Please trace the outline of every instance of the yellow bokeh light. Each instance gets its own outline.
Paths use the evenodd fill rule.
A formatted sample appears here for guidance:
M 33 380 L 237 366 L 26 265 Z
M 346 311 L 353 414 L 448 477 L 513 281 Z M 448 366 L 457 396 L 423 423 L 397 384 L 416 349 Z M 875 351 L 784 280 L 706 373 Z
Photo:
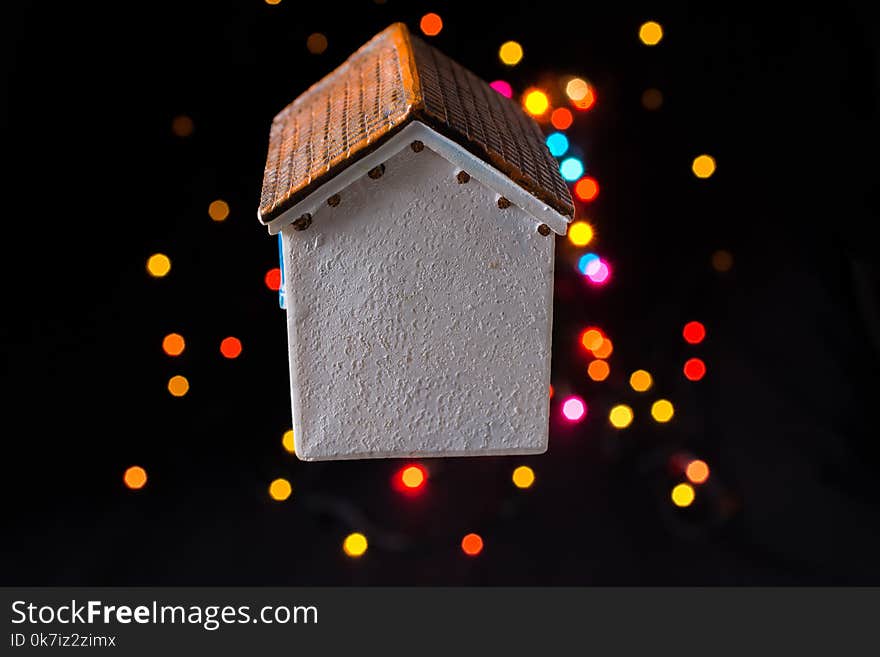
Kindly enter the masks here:
M 653 402 L 651 409 L 651 415 L 657 422 L 664 423 L 670 421 L 674 414 L 674 406 L 670 401 L 663 399 Z
M 608 378 L 610 371 L 610 367 L 606 360 L 598 359 L 592 361 L 588 366 L 588 376 L 594 381 L 603 381 Z
M 527 466 L 519 466 L 513 471 L 512 478 L 513 483 L 517 488 L 524 489 L 531 487 L 535 480 L 535 475 L 533 469 Z
M 361 533 L 354 532 L 356 533 L 349 534 L 344 540 L 343 545 L 343 550 L 347 556 L 355 558 L 362 556 L 366 551 L 368 547 L 368 542 L 366 537 Z
M 680 483 L 673 488 L 671 492 L 671 498 L 674 504 L 679 507 L 687 507 L 691 505 L 695 498 L 695 493 L 694 489 L 690 484 L 684 483 Z
M 658 44 L 663 37 L 663 31 L 661 25 L 654 21 L 648 21 L 641 25 L 639 32 L 639 37 L 643 44 L 650 46 Z
M 230 210 L 229 205 L 223 200 L 219 199 L 210 203 L 208 213 L 211 219 L 216 222 L 222 222 L 229 216 Z
M 549 99 L 545 93 L 541 90 L 533 89 L 525 93 L 523 102 L 526 109 L 529 113 L 535 116 L 543 115 L 549 109 Z
M 635 370 L 630 377 L 630 385 L 635 391 L 642 392 L 649 390 L 653 383 L 650 373 L 644 370 Z
M 571 100 L 576 102 L 584 100 L 590 91 L 588 83 L 584 80 L 580 78 L 574 78 L 566 84 L 566 93 Z
M 509 66 L 513 66 L 519 63 L 523 57 L 523 48 L 517 41 L 507 41 L 499 48 L 499 57 L 503 63 Z
M 733 255 L 728 251 L 723 249 L 714 252 L 711 259 L 713 269 L 721 273 L 728 272 L 733 266 Z
M 609 419 L 611 423 L 615 428 L 622 429 L 627 427 L 632 423 L 634 415 L 632 408 L 624 404 L 619 404 L 612 408 L 609 414 Z
M 294 433 L 292 429 L 288 429 L 290 430 L 285 431 L 282 437 L 282 444 L 285 450 L 291 454 L 295 454 Z
M 693 160 L 692 167 L 692 171 L 698 178 L 705 179 L 713 175 L 716 169 L 716 163 L 714 157 L 704 154 L 698 156 Z
M 179 397 L 186 395 L 189 390 L 189 383 L 186 377 L 179 375 L 177 375 L 170 378 L 167 388 L 172 396 Z
M 321 33 L 312 33 L 307 39 L 306 45 L 309 52 L 313 54 L 321 54 L 327 49 L 328 45 L 327 37 Z
M 266 4 L 271 5 L 276 5 L 280 4 L 281 0 L 265 0 Z
M 272 499 L 276 501 L 283 501 L 288 499 L 292 492 L 292 488 L 290 482 L 283 478 L 277 478 L 270 483 L 269 488 L 269 494 Z
M 569 226 L 568 233 L 568 237 L 570 241 L 574 246 L 581 247 L 588 245 L 592 241 L 594 234 L 593 228 L 587 223 L 583 221 L 576 221 Z
M 171 260 L 164 254 L 158 253 L 150 256 L 147 261 L 146 268 L 149 274 L 153 277 L 160 278 L 166 276 L 169 272 L 171 268 Z

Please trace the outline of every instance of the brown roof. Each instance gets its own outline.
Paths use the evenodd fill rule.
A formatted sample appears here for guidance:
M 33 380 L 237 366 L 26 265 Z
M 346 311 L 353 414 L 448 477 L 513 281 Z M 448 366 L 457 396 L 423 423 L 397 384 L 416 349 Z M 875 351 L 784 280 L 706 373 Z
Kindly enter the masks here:
M 348 58 L 346 62 L 302 94 L 273 119 L 260 205 L 260 219 L 266 224 L 359 158 L 367 154 L 412 120 L 420 120 L 476 154 L 563 215 L 573 216 L 571 197 L 548 150 L 539 126 L 514 102 L 493 90 L 486 82 L 411 34 L 403 23 L 396 23 L 385 29 Z

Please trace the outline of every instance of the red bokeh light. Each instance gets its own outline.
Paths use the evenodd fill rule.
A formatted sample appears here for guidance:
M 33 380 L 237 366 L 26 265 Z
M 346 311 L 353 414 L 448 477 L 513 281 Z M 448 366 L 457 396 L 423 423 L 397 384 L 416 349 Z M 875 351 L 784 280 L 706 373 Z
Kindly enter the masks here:
M 425 487 L 427 480 L 427 470 L 421 464 L 409 464 L 398 470 L 394 476 L 392 481 L 393 487 L 396 491 L 409 494 L 421 492 Z
M 573 116 L 570 110 L 566 108 L 556 108 L 551 114 L 551 124 L 558 130 L 566 130 L 573 124 Z
M 697 321 L 691 321 L 686 324 L 683 329 L 683 336 L 686 342 L 693 344 L 698 344 L 703 341 L 706 335 L 706 331 L 704 325 Z
M 234 337 L 228 337 L 222 340 L 220 347 L 221 354 L 228 359 L 235 359 L 242 353 L 242 344 L 240 340 Z
M 575 184 L 574 189 L 575 194 L 580 201 L 588 202 L 592 201 L 599 195 L 599 186 L 597 181 L 591 177 L 587 176 L 582 178 Z
M 265 285 L 272 291 L 279 291 L 281 284 L 281 273 L 280 268 L 273 268 L 267 272 L 264 278 Z
M 686 378 L 692 381 L 699 381 L 705 376 L 706 370 L 706 365 L 700 358 L 690 358 L 684 365 L 683 371 Z

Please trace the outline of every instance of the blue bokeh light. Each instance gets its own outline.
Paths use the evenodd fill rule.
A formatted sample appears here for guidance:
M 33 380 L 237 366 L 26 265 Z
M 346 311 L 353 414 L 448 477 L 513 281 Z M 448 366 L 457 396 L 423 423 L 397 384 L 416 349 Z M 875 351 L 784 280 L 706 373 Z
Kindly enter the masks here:
M 563 160 L 560 165 L 560 172 L 562 176 L 566 181 L 573 182 L 579 179 L 584 174 L 584 167 L 582 161 L 579 159 L 574 157 L 570 157 Z
M 558 132 L 554 132 L 547 137 L 546 144 L 551 154 L 555 157 L 559 157 L 565 154 L 569 147 L 569 141 L 565 134 Z

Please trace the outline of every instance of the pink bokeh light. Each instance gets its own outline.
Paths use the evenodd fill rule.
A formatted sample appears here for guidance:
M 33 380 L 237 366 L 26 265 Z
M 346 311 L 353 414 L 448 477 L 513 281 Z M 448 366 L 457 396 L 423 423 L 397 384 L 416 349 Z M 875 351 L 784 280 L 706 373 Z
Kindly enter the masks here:
M 583 419 L 587 412 L 587 407 L 584 401 L 580 397 L 572 396 L 565 400 L 562 406 L 562 412 L 564 417 L 571 422 L 577 422 Z
M 593 284 L 602 285 L 608 282 L 611 272 L 609 265 L 603 260 L 601 260 L 593 273 L 587 273 L 587 277 Z
M 502 95 L 508 98 L 512 98 L 513 94 L 513 90 L 511 85 L 507 82 L 502 80 L 496 80 L 490 83 L 490 87 Z

